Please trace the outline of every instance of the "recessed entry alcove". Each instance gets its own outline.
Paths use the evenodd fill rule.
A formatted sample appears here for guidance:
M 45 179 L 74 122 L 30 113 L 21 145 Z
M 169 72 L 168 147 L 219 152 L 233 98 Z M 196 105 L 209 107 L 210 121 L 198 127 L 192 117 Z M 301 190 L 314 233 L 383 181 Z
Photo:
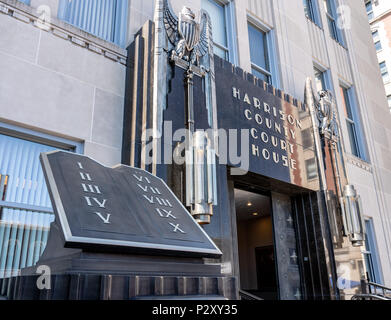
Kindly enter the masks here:
M 235 204 L 237 225 L 238 249 L 240 272 L 240 288 L 245 291 L 266 300 L 278 298 L 277 272 L 275 261 L 271 198 L 267 195 L 235 188 Z

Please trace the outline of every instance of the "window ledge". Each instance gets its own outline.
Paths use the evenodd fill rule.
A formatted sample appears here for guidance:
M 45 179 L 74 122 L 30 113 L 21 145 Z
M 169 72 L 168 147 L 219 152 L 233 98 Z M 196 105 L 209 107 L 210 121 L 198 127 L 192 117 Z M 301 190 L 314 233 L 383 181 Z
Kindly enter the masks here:
M 342 48 L 347 51 L 348 51 L 348 48 L 338 40 L 333 38 L 334 37 L 330 36 L 331 39 Z
M 323 31 L 323 29 L 318 23 L 313 20 L 307 15 L 305 15 L 305 16 L 309 22 L 310 22 L 315 26 L 322 31 Z
M 20 21 L 30 24 L 42 30 L 69 41 L 76 45 L 80 46 L 121 64 L 126 65 L 127 55 L 127 51 L 124 49 L 112 43 L 99 38 L 65 22 L 54 17 L 51 17 L 51 22 L 39 22 L 39 15 L 34 8 L 16 0 L 0 0 L 0 14 L 2 13 L 12 17 Z
M 345 154 L 347 159 L 347 162 L 368 172 L 373 173 L 372 165 L 368 162 L 351 154 Z

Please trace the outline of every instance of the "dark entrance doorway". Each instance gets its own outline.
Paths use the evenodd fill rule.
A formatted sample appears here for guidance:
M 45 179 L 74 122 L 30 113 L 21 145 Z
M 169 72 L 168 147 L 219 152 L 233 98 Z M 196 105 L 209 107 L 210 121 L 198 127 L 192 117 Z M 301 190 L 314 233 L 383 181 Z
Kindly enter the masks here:
M 255 248 L 256 264 L 257 275 L 258 289 L 264 292 L 273 292 L 273 298 L 277 287 L 276 270 L 275 264 L 276 264 L 275 260 L 274 251 L 274 246 L 269 246 L 267 247 L 261 247 Z
M 271 197 L 268 195 L 249 191 L 242 189 L 235 189 L 235 203 L 237 223 L 238 246 L 240 277 L 240 286 L 242 290 L 265 300 L 274 300 L 278 299 L 278 288 L 273 229 Z

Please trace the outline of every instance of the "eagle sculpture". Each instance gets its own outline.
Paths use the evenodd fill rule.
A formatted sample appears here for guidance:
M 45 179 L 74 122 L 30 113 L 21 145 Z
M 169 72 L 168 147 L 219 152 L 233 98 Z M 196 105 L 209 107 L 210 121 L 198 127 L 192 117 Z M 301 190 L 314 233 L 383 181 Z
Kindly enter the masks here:
M 210 17 L 206 11 L 201 10 L 200 13 L 199 21 L 196 21 L 196 17 L 193 11 L 189 8 L 185 6 L 180 13 L 178 18 L 174 12 L 168 0 L 164 0 L 164 7 L 163 11 L 164 23 L 168 39 L 174 47 L 171 54 L 171 58 L 176 58 L 183 59 L 191 63 L 190 64 L 199 66 L 200 62 L 200 58 L 213 50 L 211 45 L 212 37 L 212 30 Z
M 327 133 L 331 135 L 331 137 L 338 138 L 339 136 L 337 121 L 335 102 L 334 98 L 332 94 L 329 90 L 323 90 L 318 93 L 320 99 L 317 99 L 318 114 L 318 118 L 320 122 L 320 126 L 322 133 Z

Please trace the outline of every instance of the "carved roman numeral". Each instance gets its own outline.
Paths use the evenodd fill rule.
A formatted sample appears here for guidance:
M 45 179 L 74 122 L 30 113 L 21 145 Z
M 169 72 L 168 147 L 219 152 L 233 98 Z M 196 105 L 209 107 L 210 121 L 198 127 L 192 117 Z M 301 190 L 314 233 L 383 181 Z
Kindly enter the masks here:
M 105 224 L 110 224 L 110 220 L 111 214 L 107 214 L 105 218 L 100 212 L 96 212 L 93 214 L 96 214 L 104 223 Z
M 143 187 L 142 185 L 138 184 L 139 187 L 145 192 L 147 192 L 148 188 L 148 186 Z
M 154 204 L 153 196 L 150 197 L 150 199 L 147 195 L 143 195 L 145 199 L 147 199 L 150 204 Z
M 161 193 L 158 188 L 150 187 L 150 189 L 152 192 L 152 193 L 156 194 L 161 195 Z
M 101 194 L 101 192 L 98 186 L 94 185 L 89 185 L 91 184 L 85 185 L 87 184 L 82 183 L 82 185 L 84 192 L 88 192 L 93 193 Z
M 140 182 L 143 182 L 144 179 L 148 184 L 151 184 L 151 182 L 147 177 L 139 176 L 138 176 L 135 174 L 132 175 Z
M 85 181 L 88 180 L 88 181 L 92 181 L 92 180 L 89 174 L 88 173 L 84 173 L 80 172 L 81 179 Z
M 160 216 L 160 217 L 165 218 L 170 218 L 177 219 L 172 213 L 172 211 L 170 211 L 163 209 L 156 208 L 156 210 Z
M 147 195 L 143 195 L 146 200 L 151 204 L 154 204 L 156 200 L 156 203 L 162 206 L 168 207 L 172 208 L 172 206 L 169 200 L 168 199 L 164 199 L 154 196 L 152 196 L 148 197 Z
M 178 231 L 183 234 L 186 234 L 186 232 L 185 232 L 180 228 L 180 224 L 176 224 L 176 225 L 172 223 L 168 223 L 174 228 L 173 231 L 175 233 L 179 232 Z
M 141 184 L 137 184 L 139 188 L 143 190 L 144 192 L 148 192 L 148 187 L 150 191 L 155 194 L 161 195 L 161 193 L 159 189 L 154 187 L 146 186 L 142 186 Z
M 159 205 L 162 205 L 168 207 L 172 207 L 171 202 L 170 204 L 169 200 L 160 198 L 159 197 L 155 197 L 155 198 Z
M 106 202 L 107 204 L 107 199 L 102 200 L 104 201 L 100 201 L 96 198 L 93 198 L 92 200 L 101 208 L 105 208 Z M 94 206 L 92 202 L 90 197 L 86 197 L 85 195 L 84 199 L 85 198 L 88 205 L 89 206 Z

